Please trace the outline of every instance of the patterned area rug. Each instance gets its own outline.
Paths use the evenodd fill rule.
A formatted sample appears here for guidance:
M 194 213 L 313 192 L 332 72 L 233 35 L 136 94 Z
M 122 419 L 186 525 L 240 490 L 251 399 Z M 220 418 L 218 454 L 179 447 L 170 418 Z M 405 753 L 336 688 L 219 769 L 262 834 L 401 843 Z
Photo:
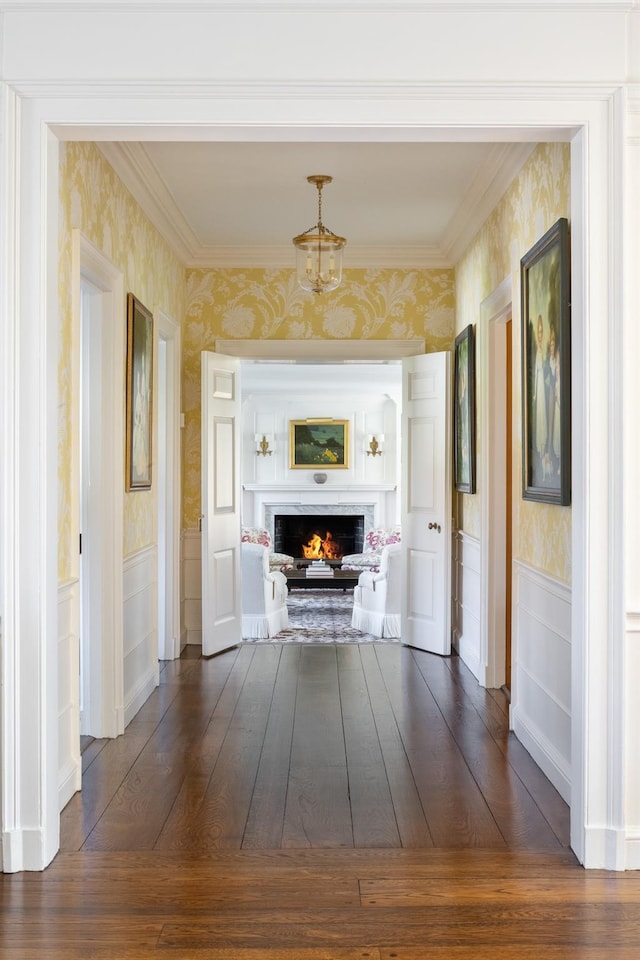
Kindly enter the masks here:
M 394 639 L 383 640 L 353 629 L 351 625 L 351 614 L 353 602 L 353 592 L 330 589 L 296 589 L 290 590 L 287 603 L 289 614 L 289 626 L 271 640 L 245 640 L 249 643 L 281 642 L 294 643 L 363 643 L 372 642 L 399 643 Z

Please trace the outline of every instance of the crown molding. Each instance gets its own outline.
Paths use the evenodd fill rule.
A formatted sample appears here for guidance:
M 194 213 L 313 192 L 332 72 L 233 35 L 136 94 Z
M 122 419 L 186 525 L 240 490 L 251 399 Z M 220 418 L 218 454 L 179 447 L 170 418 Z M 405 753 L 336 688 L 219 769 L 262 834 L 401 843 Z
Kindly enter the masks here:
M 438 248 L 427 246 L 383 246 L 369 247 L 346 244 L 344 255 L 343 268 L 346 273 L 349 269 L 384 268 L 403 268 L 407 269 L 448 268 L 452 265 Z M 293 245 L 267 246 L 202 247 L 184 264 L 190 268 L 262 268 L 279 269 L 296 267 Z
M 184 217 L 152 162 L 143 143 L 123 142 L 98 142 L 97 145 L 120 179 L 136 200 L 146 215 L 185 266 L 192 268 L 266 268 L 279 269 L 294 266 L 292 245 L 263 246 L 249 245 L 224 247 L 202 245 Z M 536 145 L 497 143 L 494 147 L 489 158 L 475 177 L 445 235 L 442 245 L 382 246 L 373 247 L 349 245 L 345 248 L 344 268 L 444 269 L 453 267 L 504 193 Z
M 328 101 L 350 99 L 418 102 L 433 100 L 479 101 L 497 97 L 512 100 L 539 98 L 558 101 L 608 99 L 624 84 L 620 82 L 587 81 L 579 82 L 542 81 L 496 82 L 448 81 L 395 79 L 387 83 L 374 79 L 355 80 L 298 78 L 274 81 L 270 79 L 239 80 L 235 78 L 210 79 L 197 81 L 171 78 L 156 79 L 127 77 L 119 79 L 74 78 L 26 79 L 6 76 L 2 79 L 17 93 L 29 98 L 48 100 L 55 98 L 111 99 L 132 100 L 153 98 L 179 103 L 185 99 L 244 100 L 267 101 L 285 98 L 293 101 L 320 98 Z M 419 139 L 474 140 L 486 140 L 486 128 L 445 125 L 434 135 L 432 130 L 421 134 L 420 127 L 411 123 L 385 128 L 390 139 L 404 139 L 409 129 Z M 202 128 L 202 124 L 185 122 L 182 115 L 175 119 L 175 125 L 190 131 L 190 139 L 201 140 L 223 139 L 237 132 L 238 123 L 218 124 Z M 99 124 L 100 140 L 138 140 L 135 123 Z M 329 130 L 335 139 L 349 138 L 352 129 L 342 130 L 335 126 L 320 124 L 307 132 L 310 139 L 320 139 Z M 269 128 L 273 139 L 285 139 L 290 135 L 285 124 L 262 125 L 252 121 L 248 126 L 256 130 L 256 139 L 260 139 L 260 131 Z M 54 122 L 51 127 L 64 139 L 82 139 L 77 132 L 87 128 L 85 124 L 66 123 L 61 125 Z M 502 137 L 492 128 L 492 140 L 529 139 L 526 126 L 514 127 L 504 131 Z M 168 139 L 166 123 L 160 124 L 144 123 L 157 140 Z M 566 128 L 548 125 L 548 139 L 566 139 Z M 365 140 L 376 135 L 368 132 L 379 128 L 363 126 L 361 131 Z
M 150 158 L 143 143 L 98 142 L 97 145 L 120 179 L 136 200 L 146 215 L 183 263 L 191 268 L 293 268 L 295 259 L 292 245 L 263 246 L 251 245 L 222 247 L 202 245 L 184 217 Z M 436 246 L 391 246 L 369 247 L 348 245 L 345 252 L 345 268 L 389 267 L 412 268 L 446 268 L 452 265 Z
M 283 362 L 305 361 L 362 362 L 387 362 L 424 353 L 425 345 L 424 339 L 399 340 L 350 340 L 346 339 L 334 340 L 313 339 L 299 340 L 236 340 L 216 339 L 214 352 L 244 359 L 263 360 L 271 360 Z
M 180 261 L 187 263 L 196 255 L 199 247 L 198 239 L 179 209 L 143 146 L 138 143 L 97 142 L 97 145 L 117 175 L 136 200 L 146 215 L 171 247 Z
M 444 257 L 452 264 L 456 264 L 535 149 L 536 144 L 530 143 L 521 144 L 495 144 L 487 161 L 479 171 L 444 234 L 442 248 Z
M 147 13 L 159 11 L 183 14 L 204 12 L 211 13 L 291 13 L 318 12 L 317 0 L 0 0 L 0 13 L 64 13 Z M 322 6 L 323 12 L 340 13 L 423 13 L 506 12 L 558 13 L 628 12 L 638 7 L 640 0 L 325 0 Z

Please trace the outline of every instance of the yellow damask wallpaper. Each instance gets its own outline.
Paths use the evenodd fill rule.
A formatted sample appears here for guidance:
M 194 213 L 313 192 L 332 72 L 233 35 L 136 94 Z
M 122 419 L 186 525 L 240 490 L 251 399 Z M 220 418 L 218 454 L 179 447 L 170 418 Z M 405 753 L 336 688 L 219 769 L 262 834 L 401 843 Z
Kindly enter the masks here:
M 94 143 L 71 142 L 60 144 L 59 218 L 59 308 L 60 330 L 58 371 L 59 393 L 58 420 L 59 424 L 58 469 L 59 491 L 59 580 L 63 582 L 76 574 L 77 544 L 72 542 L 72 514 L 79 509 L 72 492 L 74 488 L 71 459 L 72 407 L 72 290 L 72 229 L 77 228 L 124 274 L 125 291 L 132 291 L 152 311 L 161 310 L 169 317 L 180 324 L 184 314 L 185 269 L 129 194 Z M 128 556 L 155 541 L 155 490 L 125 494 L 123 478 L 124 516 L 123 556 Z M 126 323 L 126 302 L 122 303 L 123 330 Z
M 513 436 L 512 450 L 514 557 L 567 583 L 571 582 L 571 508 L 525 501 L 520 496 L 521 487 L 520 294 L 520 259 L 559 217 L 570 217 L 570 153 L 568 144 L 541 144 L 535 150 L 456 267 L 456 330 L 461 332 L 469 323 L 476 324 L 479 317 L 479 305 L 510 275 L 513 281 Z M 474 495 L 462 496 L 462 527 L 468 534 L 480 537 L 480 491 Z M 479 450 L 483 439 L 478 432 L 477 443 Z
M 200 355 L 202 350 L 213 350 L 217 339 L 373 339 L 377 340 L 424 338 L 428 352 L 452 349 L 454 327 L 453 270 L 345 269 L 343 284 L 331 294 L 318 296 L 304 292 L 297 284 L 293 270 L 234 269 L 220 270 L 194 269 L 187 272 L 187 312 L 184 327 L 183 354 L 183 406 L 185 417 L 183 436 L 183 518 L 185 528 L 196 528 L 200 509 Z

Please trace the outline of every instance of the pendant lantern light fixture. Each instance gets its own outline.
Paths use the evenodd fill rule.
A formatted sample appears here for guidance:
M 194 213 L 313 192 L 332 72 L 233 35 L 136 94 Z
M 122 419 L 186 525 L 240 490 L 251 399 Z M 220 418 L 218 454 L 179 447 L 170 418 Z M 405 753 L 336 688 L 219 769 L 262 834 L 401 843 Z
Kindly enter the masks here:
M 307 181 L 316 186 L 318 193 L 318 221 L 316 225 L 305 232 L 293 238 L 293 243 L 296 249 L 296 267 L 298 283 L 305 290 L 316 293 L 330 292 L 338 287 L 342 278 L 342 265 L 343 249 L 346 244 L 346 239 L 335 234 L 322 224 L 322 190 L 325 184 L 332 182 L 332 177 L 327 175 L 312 175 L 307 177 Z

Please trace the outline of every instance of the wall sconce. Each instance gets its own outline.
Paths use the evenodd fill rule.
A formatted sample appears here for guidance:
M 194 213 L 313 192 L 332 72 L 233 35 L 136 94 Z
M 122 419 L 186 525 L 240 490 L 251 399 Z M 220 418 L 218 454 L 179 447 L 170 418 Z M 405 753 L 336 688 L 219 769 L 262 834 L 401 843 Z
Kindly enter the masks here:
M 273 449 L 269 447 L 273 440 L 273 436 L 270 434 L 255 434 L 254 438 L 256 445 L 256 455 L 268 456 L 272 455 Z
M 381 448 L 384 441 L 384 434 L 378 434 L 376 438 L 375 434 L 367 437 L 367 444 L 366 451 L 367 455 L 372 456 L 380 455 L 384 452 Z

